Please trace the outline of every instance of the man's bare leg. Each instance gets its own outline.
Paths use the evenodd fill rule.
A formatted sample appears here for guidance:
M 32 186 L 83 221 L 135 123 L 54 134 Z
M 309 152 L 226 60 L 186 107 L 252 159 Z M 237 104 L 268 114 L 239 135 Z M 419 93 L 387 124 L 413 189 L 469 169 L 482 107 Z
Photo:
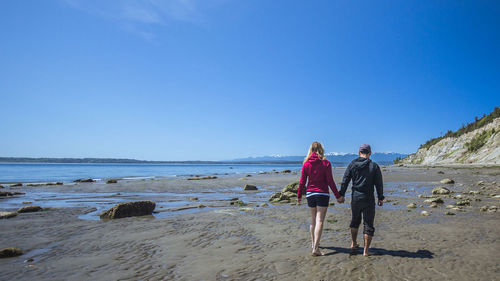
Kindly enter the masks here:
M 366 234 L 364 234 L 364 254 L 362 255 L 367 256 L 368 256 L 372 254 L 369 250 L 369 249 L 372 239 L 373 236 Z
M 359 245 L 357 242 L 358 228 L 351 228 L 351 238 L 352 240 L 351 249 L 354 249 L 360 246 Z

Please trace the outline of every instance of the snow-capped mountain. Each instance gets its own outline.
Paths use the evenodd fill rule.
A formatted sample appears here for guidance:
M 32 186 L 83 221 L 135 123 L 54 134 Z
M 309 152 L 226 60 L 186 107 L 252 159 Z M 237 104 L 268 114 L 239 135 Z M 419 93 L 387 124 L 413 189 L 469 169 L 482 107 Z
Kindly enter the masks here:
M 237 162 L 296 162 L 300 163 L 304 160 L 305 156 L 292 156 L 270 155 L 272 156 L 267 156 L 251 157 L 235 159 L 230 161 Z M 338 165 L 343 164 L 347 164 L 349 163 L 358 156 L 357 154 L 347 153 L 330 152 L 325 154 L 325 155 L 329 161 Z M 407 156 L 407 154 L 403 154 L 397 153 L 390 152 L 386 153 L 376 153 L 372 154 L 371 159 L 376 162 L 384 165 L 393 164 L 393 161 L 397 158 L 403 158 Z

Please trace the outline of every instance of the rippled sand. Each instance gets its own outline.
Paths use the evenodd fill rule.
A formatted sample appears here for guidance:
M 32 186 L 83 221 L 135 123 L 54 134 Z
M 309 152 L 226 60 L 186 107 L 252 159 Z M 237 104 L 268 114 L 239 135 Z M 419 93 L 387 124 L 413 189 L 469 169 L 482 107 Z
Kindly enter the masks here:
M 393 200 L 377 210 L 375 223 L 376 231 L 372 245 L 375 255 L 367 258 L 359 254 L 349 255 L 349 229 L 350 211 L 347 204 L 330 206 L 321 245 L 327 256 L 314 258 L 310 254 L 310 237 L 308 232 L 309 212 L 306 205 L 271 205 L 267 207 L 257 207 L 258 200 L 246 210 L 222 202 L 219 207 L 193 213 L 178 213 L 165 218 L 145 217 L 128 218 L 111 221 L 85 220 L 79 218 L 84 213 L 90 211 L 89 207 L 58 208 L 36 213 L 21 214 L 14 218 L 1 220 L 0 247 L 19 247 L 27 253 L 19 257 L 0 260 L 1 280 L 323 280 L 498 280 L 500 272 L 499 212 L 480 212 L 479 207 L 486 205 L 499 205 L 499 199 L 492 198 L 492 193 L 499 192 L 500 169 L 412 169 L 389 167 L 384 172 L 387 199 Z M 248 182 L 267 190 L 277 191 L 290 181 L 297 179 L 298 175 L 264 175 L 246 179 L 230 178 L 194 182 L 185 180 L 128 182 L 111 185 L 86 184 L 38 189 L 36 191 L 95 192 L 185 192 L 195 192 L 241 186 Z M 447 206 L 459 200 L 443 196 L 445 203 L 433 209 L 416 196 L 424 193 L 428 195 L 431 188 L 439 185 L 439 179 L 453 178 L 457 183 L 447 187 L 464 196 L 480 199 L 452 216 L 446 216 Z M 411 201 L 423 206 L 407 212 L 406 206 Z M 342 169 L 335 169 L 336 180 L 340 180 Z M 427 217 L 419 215 L 423 209 L 432 214 Z M 475 184 L 482 179 L 489 188 Z M 483 192 L 479 195 L 469 195 L 470 190 Z M 31 257 L 33 262 L 23 262 Z

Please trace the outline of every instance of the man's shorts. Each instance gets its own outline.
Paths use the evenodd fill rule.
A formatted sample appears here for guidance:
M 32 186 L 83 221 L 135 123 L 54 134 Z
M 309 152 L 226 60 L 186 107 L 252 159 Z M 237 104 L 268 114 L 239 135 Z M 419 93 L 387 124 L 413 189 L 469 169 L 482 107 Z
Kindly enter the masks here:
M 364 230 L 364 234 L 368 235 L 373 236 L 375 231 L 374 225 L 375 209 L 375 202 L 373 201 L 365 202 L 361 201 L 361 202 L 352 201 L 351 204 L 352 217 L 350 225 L 351 228 L 358 228 L 363 219 Z
M 305 198 L 307 198 L 308 205 L 310 208 L 314 208 L 318 206 L 321 207 L 328 207 L 329 203 L 330 196 L 328 195 L 311 195 Z

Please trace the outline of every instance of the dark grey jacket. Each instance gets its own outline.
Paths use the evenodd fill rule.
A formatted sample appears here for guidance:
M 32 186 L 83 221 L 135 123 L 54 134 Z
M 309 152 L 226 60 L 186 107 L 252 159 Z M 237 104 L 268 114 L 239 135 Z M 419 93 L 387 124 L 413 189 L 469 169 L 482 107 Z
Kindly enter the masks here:
M 374 186 L 376 187 L 378 200 L 382 200 L 385 198 L 383 194 L 383 180 L 379 165 L 367 158 L 359 157 L 351 162 L 345 171 L 341 186 L 340 194 L 344 197 L 350 181 L 352 180 L 352 201 L 355 202 L 365 201 L 366 202 L 375 200 L 374 193 Z

